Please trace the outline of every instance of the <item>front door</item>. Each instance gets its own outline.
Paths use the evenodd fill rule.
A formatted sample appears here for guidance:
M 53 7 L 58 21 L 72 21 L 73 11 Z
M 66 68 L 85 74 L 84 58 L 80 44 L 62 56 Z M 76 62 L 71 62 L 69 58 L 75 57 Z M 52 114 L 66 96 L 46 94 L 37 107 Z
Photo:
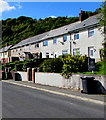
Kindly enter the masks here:
M 88 47 L 88 55 L 90 58 L 94 58 L 94 47 Z

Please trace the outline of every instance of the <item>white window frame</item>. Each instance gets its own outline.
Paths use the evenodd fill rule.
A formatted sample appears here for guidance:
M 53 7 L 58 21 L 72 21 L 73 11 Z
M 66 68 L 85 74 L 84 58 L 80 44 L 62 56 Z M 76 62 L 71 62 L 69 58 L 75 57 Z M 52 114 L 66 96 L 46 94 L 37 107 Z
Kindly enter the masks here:
M 88 37 L 90 37 L 94 36 L 94 28 L 89 28 L 88 31 Z
M 74 34 L 74 40 L 78 40 L 79 38 L 79 32 L 75 33 Z
M 62 55 L 64 55 L 68 54 L 68 50 L 62 50 Z
M 94 47 L 88 47 L 88 55 L 90 58 L 94 58 L 94 54 L 95 50 L 94 52 Z M 93 53 L 93 54 L 92 55 L 92 53 Z
M 66 42 L 67 40 L 67 35 L 63 35 L 63 42 Z
M 75 56 L 76 55 L 80 55 L 80 48 L 76 48 L 74 49 L 73 50 L 73 55 Z
M 46 41 L 43 41 L 43 46 L 48 46 L 48 40 L 44 40 Z
M 57 44 L 57 38 L 53 38 L 53 44 Z

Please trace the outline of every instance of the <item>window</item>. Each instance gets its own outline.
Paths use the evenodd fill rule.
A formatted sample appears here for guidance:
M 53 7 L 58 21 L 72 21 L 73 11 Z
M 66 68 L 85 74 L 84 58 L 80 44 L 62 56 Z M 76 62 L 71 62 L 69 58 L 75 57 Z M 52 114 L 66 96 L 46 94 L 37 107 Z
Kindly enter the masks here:
M 46 58 L 49 58 L 49 53 L 47 51 L 46 56 Z
M 79 38 L 79 33 L 75 33 L 74 36 L 74 40 L 80 39 Z
M 66 42 L 67 40 L 67 35 L 64 35 L 63 38 L 63 42 Z
M 57 44 L 57 38 L 53 38 L 53 44 Z
M 62 55 L 64 55 L 68 54 L 68 50 L 62 50 Z
M 78 49 L 73 49 L 73 55 L 80 55 L 80 48 L 76 48 Z
M 39 44 L 37 42 L 35 45 L 35 48 L 39 48 Z
M 89 30 L 88 28 L 88 37 L 90 37 L 94 35 L 94 28 L 90 28 Z
M 43 46 L 48 46 L 48 40 L 44 40 L 46 41 L 43 41 Z
M 88 56 L 92 58 L 94 57 L 94 47 L 88 47 Z

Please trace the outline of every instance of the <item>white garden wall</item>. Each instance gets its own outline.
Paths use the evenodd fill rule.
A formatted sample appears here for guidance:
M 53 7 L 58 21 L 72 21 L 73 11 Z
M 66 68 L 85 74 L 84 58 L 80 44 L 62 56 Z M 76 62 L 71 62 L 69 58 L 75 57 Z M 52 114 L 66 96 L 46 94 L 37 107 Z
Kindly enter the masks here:
M 21 77 L 22 81 L 27 81 L 27 72 L 23 72 L 17 71 L 17 73 L 19 73 Z
M 69 78 L 71 79 L 65 79 L 64 77 L 57 73 L 49 73 L 39 72 L 35 72 L 35 84 L 39 84 L 53 86 L 63 88 L 69 88 L 77 90 L 82 90 L 82 79 L 81 81 L 80 77 L 85 76 L 91 76 L 95 77 L 95 80 L 98 80 L 105 88 L 106 90 L 106 76 L 100 75 L 90 75 L 78 74 L 74 74 Z M 28 80 L 27 77 L 27 72 L 17 72 L 21 75 L 22 81 L 26 81 Z
M 40 72 L 36 72 L 35 75 L 35 83 L 46 85 L 60 87 L 64 87 L 64 79 L 60 74 L 52 73 L 46 73 Z

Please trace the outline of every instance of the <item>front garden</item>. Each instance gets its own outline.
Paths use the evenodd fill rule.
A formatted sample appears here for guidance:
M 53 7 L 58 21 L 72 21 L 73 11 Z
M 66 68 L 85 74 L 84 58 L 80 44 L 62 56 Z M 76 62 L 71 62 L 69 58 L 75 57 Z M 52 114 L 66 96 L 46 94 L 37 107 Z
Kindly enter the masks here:
M 26 71 L 28 67 L 33 68 L 39 68 L 38 70 L 41 72 L 45 72 L 58 73 L 62 74 L 65 77 L 69 77 L 72 73 L 85 74 L 91 74 L 106 75 L 106 73 L 104 71 L 105 65 L 103 61 L 95 63 L 95 71 L 91 72 L 88 71 L 88 57 L 86 56 L 76 55 L 78 56 L 73 56 L 70 54 L 66 55 L 60 56 L 57 58 L 52 58 L 36 59 L 29 59 L 22 61 L 17 61 L 12 63 L 8 63 L 4 65 L 4 68 L 7 67 L 12 71 Z

